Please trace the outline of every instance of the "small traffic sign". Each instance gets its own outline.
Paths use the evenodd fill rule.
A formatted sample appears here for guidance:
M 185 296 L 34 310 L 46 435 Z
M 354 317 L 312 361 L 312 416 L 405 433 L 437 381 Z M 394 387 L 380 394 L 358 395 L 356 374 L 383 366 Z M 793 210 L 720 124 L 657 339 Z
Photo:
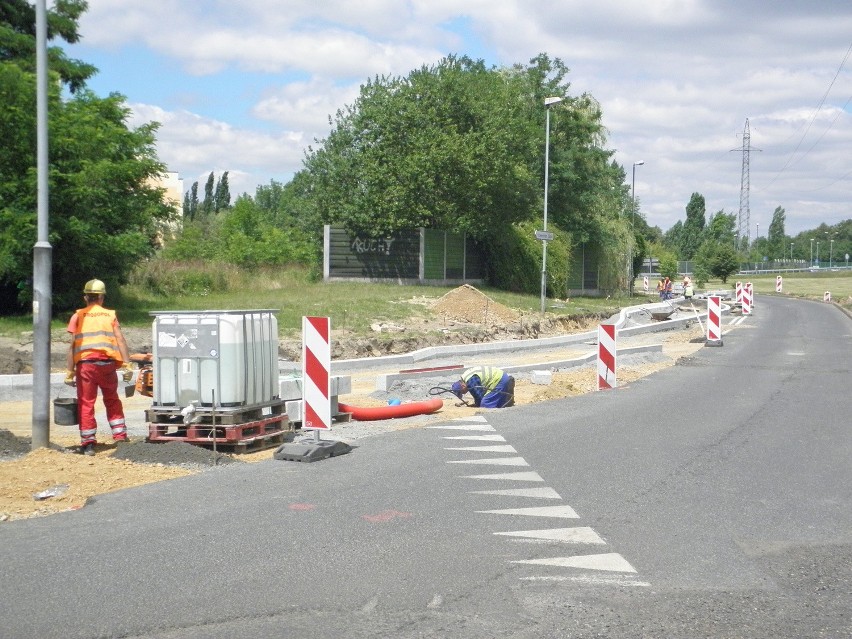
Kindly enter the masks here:
M 535 235 L 536 239 L 546 241 L 552 241 L 554 238 L 554 233 L 541 230 L 536 230 Z

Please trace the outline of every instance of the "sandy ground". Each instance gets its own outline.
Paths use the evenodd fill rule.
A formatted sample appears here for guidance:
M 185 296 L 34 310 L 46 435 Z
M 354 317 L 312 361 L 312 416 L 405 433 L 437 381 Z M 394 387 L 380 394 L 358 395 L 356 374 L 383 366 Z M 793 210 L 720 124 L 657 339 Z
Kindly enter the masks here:
M 51 448 L 32 451 L 30 443 L 32 406 L 29 401 L 0 402 L 0 522 L 45 515 L 82 507 L 93 496 L 126 488 L 200 472 L 218 465 L 270 460 L 275 448 L 252 453 L 229 455 L 178 442 L 159 444 L 145 442 L 147 427 L 143 413 L 151 404 L 150 398 L 137 395 L 124 401 L 131 442 L 117 445 L 111 442 L 99 400 L 99 443 L 93 458 L 77 454 L 79 439 L 76 426 L 51 426 Z M 619 361 L 617 372 L 619 387 L 670 366 L 703 346 L 702 332 L 697 324 L 688 328 L 639 338 L 644 343 L 663 344 L 662 353 L 632 356 Z M 411 418 L 370 422 L 340 421 L 322 438 L 348 441 L 409 428 L 418 428 L 441 421 L 488 412 L 471 406 L 459 406 L 455 396 L 443 395 L 444 407 L 434 414 Z M 591 392 L 595 389 L 596 373 L 593 364 L 579 368 L 555 371 L 550 385 L 533 384 L 527 375 L 516 375 L 515 402 L 519 406 Z M 376 376 L 374 372 L 352 374 L 352 393 L 340 397 L 341 402 L 358 406 L 384 406 L 390 396 L 406 401 L 427 399 L 430 386 L 448 386 L 453 380 L 439 379 L 424 380 L 422 384 L 376 392 Z M 553 353 L 517 354 L 514 363 L 544 363 L 555 357 Z M 517 316 L 496 307 L 488 300 L 489 314 L 492 318 L 502 312 L 507 321 L 516 321 Z M 492 363 L 481 360 L 460 364 Z

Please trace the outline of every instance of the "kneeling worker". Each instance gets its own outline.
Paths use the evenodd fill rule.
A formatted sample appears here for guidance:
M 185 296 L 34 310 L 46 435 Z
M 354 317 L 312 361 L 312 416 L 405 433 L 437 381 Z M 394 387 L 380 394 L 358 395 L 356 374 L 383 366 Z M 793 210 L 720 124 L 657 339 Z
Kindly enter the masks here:
M 452 385 L 452 391 L 460 400 L 467 391 L 473 396 L 475 407 L 492 408 L 510 407 L 514 405 L 514 395 L 515 379 L 497 367 L 485 366 L 477 366 L 466 370 L 462 374 L 461 379 Z

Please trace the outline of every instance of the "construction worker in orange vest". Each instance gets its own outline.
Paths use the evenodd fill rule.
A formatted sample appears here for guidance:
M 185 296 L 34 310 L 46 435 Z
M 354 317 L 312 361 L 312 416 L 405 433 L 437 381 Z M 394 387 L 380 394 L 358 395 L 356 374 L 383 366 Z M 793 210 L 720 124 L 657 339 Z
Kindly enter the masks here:
M 76 387 L 78 403 L 78 418 L 81 441 L 81 452 L 86 455 L 95 455 L 97 424 L 95 417 L 95 404 L 99 388 L 102 395 L 113 440 L 117 442 L 128 441 L 124 412 L 117 390 L 118 386 L 117 371 L 121 369 L 124 382 L 129 382 L 133 375 L 127 346 L 114 311 L 102 307 L 106 292 L 105 284 L 96 278 L 86 283 L 84 289 L 85 308 L 77 310 L 70 320 L 67 330 L 72 336 L 72 342 L 68 352 L 65 383 Z

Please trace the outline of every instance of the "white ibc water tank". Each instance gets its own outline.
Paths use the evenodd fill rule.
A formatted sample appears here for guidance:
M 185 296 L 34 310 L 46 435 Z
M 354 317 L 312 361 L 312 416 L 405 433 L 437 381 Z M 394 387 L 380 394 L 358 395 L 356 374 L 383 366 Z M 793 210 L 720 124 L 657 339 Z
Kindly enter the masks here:
M 244 311 L 154 312 L 153 334 L 154 354 L 154 405 L 184 407 L 196 401 L 205 406 L 226 406 L 250 405 L 264 403 L 278 397 L 278 322 L 272 310 L 251 310 Z

